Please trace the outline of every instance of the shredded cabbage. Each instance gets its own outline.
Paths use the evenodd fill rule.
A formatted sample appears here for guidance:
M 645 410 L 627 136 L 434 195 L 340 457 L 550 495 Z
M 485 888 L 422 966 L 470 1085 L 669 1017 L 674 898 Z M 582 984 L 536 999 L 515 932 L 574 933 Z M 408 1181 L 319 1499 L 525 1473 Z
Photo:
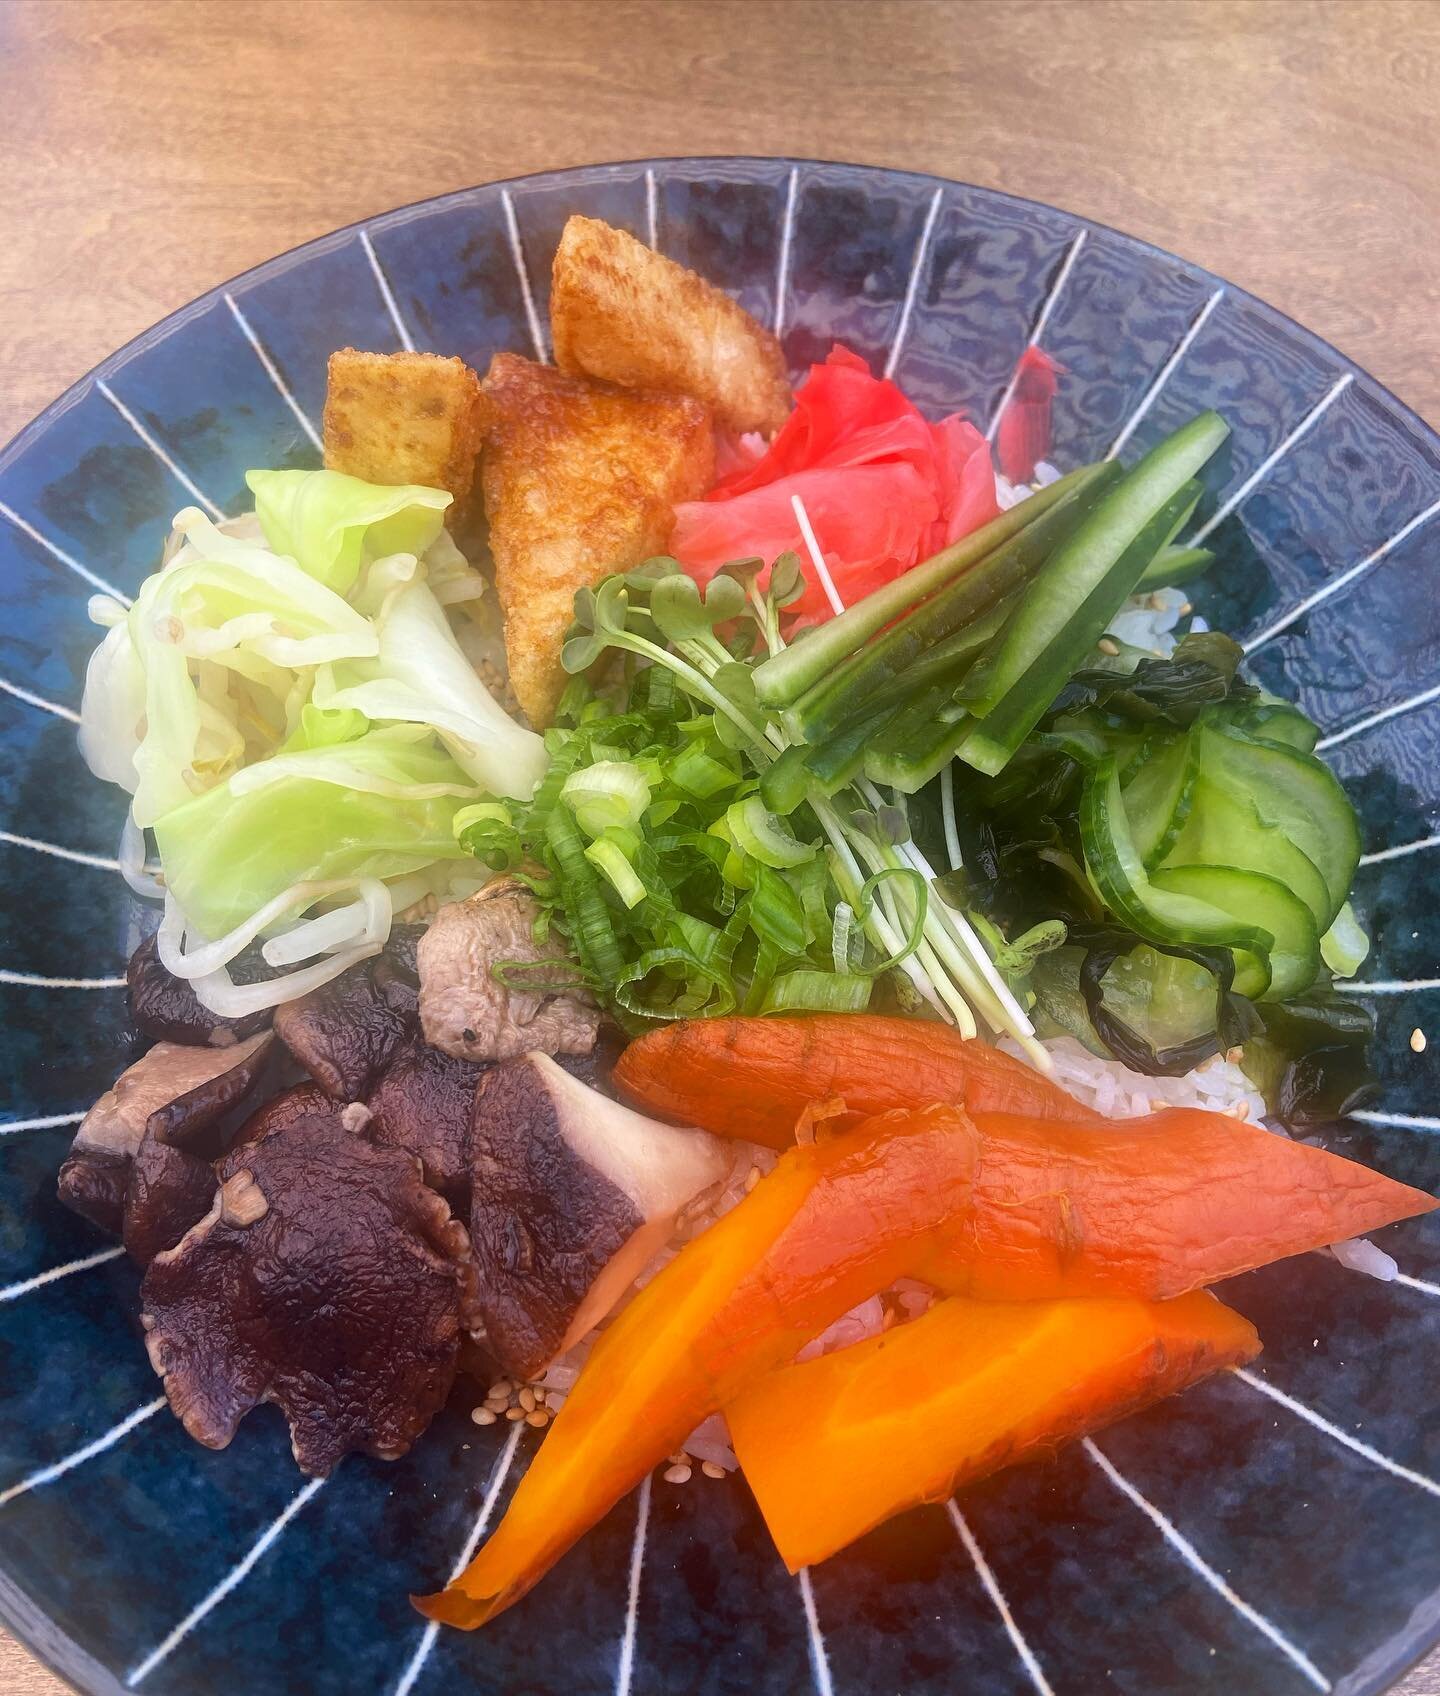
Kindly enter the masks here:
M 405 721 L 433 726 L 459 765 L 491 794 L 527 800 L 544 774 L 548 761 L 542 738 L 516 725 L 492 699 L 454 639 L 443 609 L 425 583 L 415 579 L 393 592 L 376 622 L 380 649 L 375 659 L 319 669 L 313 697 L 314 704 L 327 709 L 351 708 L 374 720 Z
M 448 880 L 443 864 L 464 858 L 451 823 L 457 810 L 487 795 L 527 801 L 547 766 L 543 739 L 512 721 L 493 701 L 451 632 L 444 608 L 476 603 L 485 584 L 442 527 L 450 494 L 417 486 L 378 487 L 329 471 L 255 471 L 247 476 L 258 510 L 218 526 L 193 506 L 178 513 L 159 568 L 141 587 L 132 607 L 95 596 L 90 614 L 106 630 L 88 665 L 79 743 L 92 772 L 133 795 L 127 865 L 143 852 L 143 830 L 153 830 L 163 864 L 177 958 L 186 934 L 208 980 L 207 939 L 229 940 L 264 911 L 266 927 L 286 910 L 285 892 L 370 880 L 389 880 L 422 893 Z M 341 915 L 323 913 L 277 947 L 285 965 L 305 958 L 294 950 L 328 938 L 330 951 L 369 947 L 371 923 L 354 903 Z M 215 994 L 228 1000 L 223 947 L 216 956 Z
M 373 558 L 396 553 L 422 554 L 438 539 L 452 496 L 443 491 L 414 485 L 379 486 L 330 470 L 261 470 L 248 472 L 246 481 L 256 499 L 256 513 L 270 549 L 295 561 L 314 579 L 339 594 L 347 594 L 354 585 L 365 553 Z
M 458 808 L 480 794 L 446 752 L 408 725 L 372 729 L 354 740 L 278 755 L 234 775 L 222 785 L 165 814 L 154 827 L 168 886 L 189 924 L 205 937 L 222 937 L 290 886 L 306 881 L 399 877 L 441 860 L 463 858 L 464 852 L 454 840 L 453 819 Z

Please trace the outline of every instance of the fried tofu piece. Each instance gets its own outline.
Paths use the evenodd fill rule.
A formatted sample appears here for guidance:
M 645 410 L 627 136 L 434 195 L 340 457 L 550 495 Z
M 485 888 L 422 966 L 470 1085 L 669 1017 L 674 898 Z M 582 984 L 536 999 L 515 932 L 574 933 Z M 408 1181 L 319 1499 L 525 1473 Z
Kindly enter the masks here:
M 347 348 L 330 354 L 323 424 L 324 466 L 370 482 L 386 485 L 415 484 L 448 490 L 454 497 L 453 516 L 461 512 L 471 491 L 480 442 L 481 414 L 480 385 L 476 373 L 459 358 L 412 352 L 377 354 Z
M 624 385 L 690 395 L 709 405 L 721 426 L 733 432 L 759 431 L 770 436 L 783 423 L 793 404 L 785 360 L 779 342 L 725 293 L 622 231 L 594 219 L 573 215 L 567 222 L 553 262 L 550 310 L 555 358 L 561 369 Z
M 559 656 L 564 636 L 572 621 L 574 592 L 663 551 L 673 524 L 673 505 L 702 495 L 713 475 L 713 429 L 708 409 L 689 397 L 623 389 L 564 374 L 511 353 L 496 354 L 484 381 L 484 443 L 482 484 L 512 688 L 534 727 L 548 725 L 566 683 Z

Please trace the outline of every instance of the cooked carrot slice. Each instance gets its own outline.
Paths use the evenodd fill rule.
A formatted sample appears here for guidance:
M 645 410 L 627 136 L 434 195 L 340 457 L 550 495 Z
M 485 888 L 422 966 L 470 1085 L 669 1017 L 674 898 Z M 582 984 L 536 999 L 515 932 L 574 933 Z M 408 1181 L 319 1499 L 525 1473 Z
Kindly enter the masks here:
M 654 1115 L 780 1149 L 793 1145 L 796 1121 L 809 1103 L 832 1096 L 844 1098 L 850 1125 L 887 1110 L 944 1103 L 975 1112 L 1000 1112 L 1090 1122 L 1098 1117 L 1029 1066 L 977 1039 L 966 1040 L 946 1025 L 897 1017 L 841 1014 L 768 1018 L 734 1018 L 680 1022 L 650 1032 L 626 1048 L 614 1073 L 619 1088 L 634 1102 Z
M 1178 1112 L 1118 1127 L 986 1116 L 982 1129 L 958 1108 L 931 1107 L 881 1116 L 829 1141 L 793 1148 L 739 1206 L 681 1252 L 604 1331 L 500 1526 L 464 1574 L 444 1592 L 417 1604 L 433 1619 L 474 1628 L 524 1594 L 576 1539 L 699 1423 L 848 1309 L 906 1274 L 957 1293 L 1005 1299 L 1117 1293 L 1156 1299 L 1434 1207 L 1432 1198 L 1329 1154 L 1218 1115 Z
M 836 1353 L 771 1372 L 756 1381 L 725 1412 L 735 1450 L 781 1556 L 792 1572 L 825 1559 L 882 1521 L 915 1505 L 942 1500 L 960 1486 L 1105 1425 L 1220 1370 L 1252 1359 L 1261 1346 L 1252 1324 L 1202 1291 L 1166 1303 L 1111 1299 L 1005 1303 L 945 1299 L 920 1318 Z
M 1355 1162 L 1225 1115 L 1175 1108 L 1144 1119 L 1084 1126 L 977 1113 L 982 1149 L 970 1214 L 952 1232 L 925 1277 L 948 1293 L 998 1300 L 1044 1299 L 1058 1295 L 1130 1295 L 1161 1301 L 1282 1258 L 1356 1236 L 1439 1206 L 1434 1198 Z
M 953 1116 L 893 1136 L 849 1133 L 823 1144 L 794 1148 L 742 1203 L 682 1251 L 604 1330 L 497 1530 L 461 1577 L 440 1594 L 416 1601 L 422 1612 L 445 1623 L 473 1629 L 523 1595 L 579 1536 L 755 1374 L 791 1359 L 808 1338 L 905 1271 L 967 1205 L 977 1144 L 974 1128 Z

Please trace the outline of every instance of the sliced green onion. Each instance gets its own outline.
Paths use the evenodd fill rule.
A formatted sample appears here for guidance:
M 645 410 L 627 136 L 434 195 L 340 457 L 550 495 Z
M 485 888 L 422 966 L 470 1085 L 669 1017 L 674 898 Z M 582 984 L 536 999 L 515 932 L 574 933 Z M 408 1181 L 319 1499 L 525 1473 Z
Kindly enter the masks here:
M 765 866 L 780 868 L 798 866 L 814 857 L 816 850 L 813 845 L 799 842 L 781 819 L 768 812 L 760 796 L 755 794 L 731 805 L 725 815 L 725 823 L 737 849 Z
M 836 972 L 849 975 L 852 964 L 852 950 L 856 933 L 853 910 L 847 902 L 842 901 L 836 904 L 833 919 L 832 944 L 832 956 Z
M 750 924 L 761 940 L 770 942 L 785 956 L 803 955 L 809 939 L 803 907 L 797 894 L 779 872 L 762 864 L 755 867 L 755 882 L 750 898 Z
M 756 687 L 760 700 L 774 706 L 787 706 L 824 677 L 871 636 L 916 603 L 943 586 L 1020 531 L 1062 497 L 1087 473 L 1080 471 L 1058 481 L 868 596 L 756 668 Z
M 770 986 L 760 1009 L 761 1013 L 806 1011 L 827 1012 L 861 1012 L 869 1003 L 872 985 L 869 977 L 808 969 L 799 969 L 776 977 Z
M 633 909 L 646 898 L 646 888 L 618 843 L 603 835 L 584 849 L 584 857 L 604 875 L 628 909 Z
M 640 765 L 633 761 L 605 759 L 573 772 L 564 782 L 559 796 L 574 812 L 582 830 L 591 837 L 597 837 L 609 827 L 632 828 L 638 824 L 651 799 L 651 788 Z
M 669 774 L 671 781 L 691 795 L 702 800 L 734 787 L 739 778 L 736 770 L 717 759 L 696 744 L 690 743 L 670 763 Z

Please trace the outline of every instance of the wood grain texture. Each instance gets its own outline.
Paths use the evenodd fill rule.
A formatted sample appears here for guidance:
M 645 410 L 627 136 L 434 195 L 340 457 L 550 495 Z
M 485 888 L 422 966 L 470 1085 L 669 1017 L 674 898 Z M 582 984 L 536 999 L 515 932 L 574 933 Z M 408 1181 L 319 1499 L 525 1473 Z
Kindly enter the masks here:
M 726 0 L 494 0 L 489 5 L 407 0 L 0 0 L 0 441 L 108 352 L 213 284 L 294 244 L 416 198 L 545 167 L 655 154 L 792 153 L 924 169 L 1055 203 L 1169 247 L 1268 299 L 1340 347 L 1429 419 L 1440 423 L 1440 196 L 1435 113 L 1440 104 L 1440 4 L 1435 0 Z M 8 1696 L 52 1696 L 62 1687 L 9 1643 L 0 1641 L 0 1690 Z M 1401 1687 L 1406 1696 L 1440 1696 L 1440 1659 Z

